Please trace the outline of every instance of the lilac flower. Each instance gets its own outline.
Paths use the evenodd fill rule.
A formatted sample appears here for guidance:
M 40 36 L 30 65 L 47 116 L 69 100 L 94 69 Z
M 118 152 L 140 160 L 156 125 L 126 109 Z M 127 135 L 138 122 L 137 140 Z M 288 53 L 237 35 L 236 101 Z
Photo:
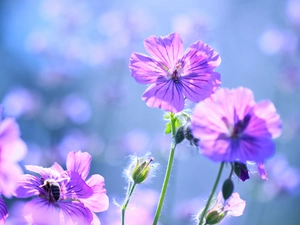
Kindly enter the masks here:
M 132 76 L 139 84 L 151 84 L 144 93 L 142 98 L 149 107 L 156 107 L 176 113 L 184 109 L 184 97 L 193 102 L 198 102 L 211 96 L 220 85 L 220 75 L 213 70 L 220 64 L 221 60 L 218 54 L 206 44 L 201 41 L 193 43 L 183 54 L 183 43 L 178 33 L 173 33 L 165 37 L 159 37 L 151 36 L 144 41 L 144 46 L 151 57 L 145 55 L 140 53 L 134 53 L 131 55 L 129 68 Z
M 80 198 L 80 202 L 81 202 L 93 212 L 93 225 L 100 224 L 98 217 L 96 216 L 94 212 L 101 212 L 107 210 L 109 205 L 109 201 L 108 197 L 104 188 L 104 178 L 98 174 L 93 175 L 87 179 L 89 173 L 91 160 L 92 159 L 90 154 L 86 152 L 77 151 L 73 151 L 68 154 L 67 159 L 67 169 L 68 173 L 76 173 L 81 176 L 81 178 L 85 181 L 88 186 L 92 188 L 92 195 L 87 198 Z
M 262 178 L 266 180 L 266 174 L 264 170 L 264 161 L 273 155 L 275 150 L 275 144 L 273 139 L 281 135 L 281 121 L 274 106 L 270 101 L 266 100 L 256 103 L 251 90 L 240 86 L 239 88 L 230 90 L 228 89 L 219 89 L 216 93 L 213 102 L 200 102 L 195 108 L 192 118 L 192 130 L 194 137 L 201 139 L 199 146 L 203 154 L 215 161 L 221 161 L 245 163 L 248 161 L 252 161 L 256 162 Z
M 24 142 L 20 137 L 20 133 L 19 128 L 17 124 L 14 119 L 10 118 L 5 118 L 3 121 L 1 117 L 3 109 L 0 106 L 0 193 L 8 197 L 12 197 L 12 192 L 16 187 L 18 181 L 22 173 L 23 173 L 21 168 L 18 164 L 19 160 L 20 161 L 25 157 L 27 150 L 26 144 Z
M 3 199 L 0 197 L 0 225 L 4 225 L 5 223 L 5 221 L 8 215 L 8 212 L 7 207 Z
M 108 205 L 108 201 L 104 187 L 104 179 L 99 175 L 94 175 L 86 181 L 85 180 L 88 174 L 90 166 L 91 158 L 88 153 L 72 152 L 68 154 L 67 163 L 67 171 L 64 171 L 60 165 L 56 163 L 50 168 L 45 168 L 38 166 L 26 165 L 26 169 L 40 175 L 40 177 L 32 175 L 23 175 L 15 192 L 15 197 L 25 198 L 33 196 L 39 196 L 26 204 L 23 211 L 23 214 L 27 222 L 37 224 L 44 224 L 48 225 L 61 224 L 100 224 L 99 218 L 92 212 L 99 212 L 107 209 Z

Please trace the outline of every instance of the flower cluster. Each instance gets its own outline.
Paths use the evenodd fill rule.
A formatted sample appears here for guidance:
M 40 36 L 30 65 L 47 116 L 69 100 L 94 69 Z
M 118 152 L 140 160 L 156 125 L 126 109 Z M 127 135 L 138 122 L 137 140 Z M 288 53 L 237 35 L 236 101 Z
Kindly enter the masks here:
M 39 175 L 40 176 L 31 175 L 27 174 L 23 175 L 15 192 L 15 197 L 24 198 L 36 196 L 38 198 L 34 198 L 25 205 L 23 212 L 25 218 L 28 223 L 35 224 L 45 224 L 49 225 L 60 224 L 79 224 L 77 225 L 101 224 L 95 213 L 107 210 L 108 206 L 108 199 L 104 185 L 104 178 L 98 174 L 94 175 L 87 179 L 90 168 L 91 157 L 88 153 L 79 151 L 78 152 L 72 151 L 67 155 L 67 170 L 64 170 L 58 163 L 54 163 L 50 168 L 44 168 L 39 166 L 29 165 L 25 166 L 26 169 Z

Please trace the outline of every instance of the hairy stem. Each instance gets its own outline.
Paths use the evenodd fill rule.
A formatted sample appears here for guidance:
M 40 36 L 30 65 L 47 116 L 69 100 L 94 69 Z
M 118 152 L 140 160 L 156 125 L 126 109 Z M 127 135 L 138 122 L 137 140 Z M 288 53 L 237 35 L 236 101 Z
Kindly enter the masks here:
M 220 166 L 218 174 L 213 187 L 210 195 L 207 202 L 205 207 L 202 213 L 201 212 L 201 217 L 199 222 L 198 225 L 202 225 L 203 223 L 204 218 L 210 205 L 212 199 L 214 195 L 216 189 L 218 185 L 222 172 L 223 168 L 225 163 L 223 161 Z
M 156 225 L 159 219 L 159 218 L 163 204 L 167 189 L 167 188 L 169 181 L 172 167 L 173 163 L 176 144 L 174 141 L 175 136 L 176 132 L 175 121 L 177 120 L 174 118 L 174 114 L 170 113 L 171 119 L 171 126 L 172 136 L 172 140 L 169 157 L 167 167 L 163 184 L 161 192 L 159 199 L 158 205 L 156 210 L 155 217 L 153 223 L 153 225 Z
M 136 184 L 137 183 L 133 183 L 133 185 L 129 185 L 130 190 L 128 190 L 128 193 L 124 202 L 122 206 L 122 225 L 125 225 L 125 212 L 128 204 L 130 200 L 132 194 L 135 188 Z

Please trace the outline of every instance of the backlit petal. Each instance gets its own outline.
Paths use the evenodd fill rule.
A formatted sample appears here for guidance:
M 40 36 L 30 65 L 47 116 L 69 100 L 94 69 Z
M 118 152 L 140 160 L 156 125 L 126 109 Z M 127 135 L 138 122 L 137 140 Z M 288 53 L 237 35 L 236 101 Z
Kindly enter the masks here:
M 70 151 L 67 157 L 66 166 L 68 171 L 75 171 L 79 173 L 82 177 L 84 181 L 86 179 L 88 175 L 90 170 L 90 166 L 92 158 L 90 154 L 86 152 L 76 151 Z

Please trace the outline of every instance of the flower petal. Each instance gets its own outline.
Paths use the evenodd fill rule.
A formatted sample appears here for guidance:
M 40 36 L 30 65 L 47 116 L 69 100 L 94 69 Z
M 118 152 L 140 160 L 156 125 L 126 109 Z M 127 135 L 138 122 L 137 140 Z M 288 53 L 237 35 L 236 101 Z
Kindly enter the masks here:
M 87 183 L 93 190 L 93 195 L 90 197 L 86 199 L 81 199 L 81 200 L 87 208 L 88 207 L 91 211 L 96 212 L 101 212 L 107 210 L 109 205 L 109 200 L 107 194 L 106 196 L 106 191 L 104 188 L 104 178 L 98 174 L 92 176 L 88 179 Z
M 50 178 L 54 178 L 56 179 L 60 177 L 61 176 L 60 172 L 59 172 L 55 169 L 49 168 L 45 168 L 40 166 L 32 165 L 25 165 L 26 170 L 28 170 L 32 172 L 40 174 L 44 179 Z
M 260 175 L 263 180 L 268 180 L 267 175 L 265 171 L 265 167 L 263 163 L 257 163 L 257 165 L 258 171 Z
M 90 166 L 92 158 L 90 154 L 86 152 L 80 152 L 82 151 L 75 152 L 77 151 L 72 151 L 68 153 L 66 164 L 68 172 L 69 171 L 73 171 L 78 172 L 82 177 L 84 181 L 86 179 L 88 175 L 90 170 Z
M 178 33 L 176 33 L 176 32 L 164 37 L 159 37 L 151 36 L 144 41 L 144 44 L 145 48 L 150 55 L 157 61 L 163 63 L 165 67 L 169 68 L 175 66 L 175 65 L 181 57 L 183 53 L 183 43 Z
M 35 198 L 30 201 L 25 205 L 23 210 L 23 214 L 27 222 L 31 224 L 55 225 L 62 224 L 60 218 L 60 208 L 56 207 L 55 206 L 54 204 L 50 203 L 45 199 L 39 198 Z
M 17 187 L 15 191 L 14 192 L 14 196 L 15 196 L 19 198 L 25 198 L 34 196 L 39 195 L 42 190 L 41 186 L 40 188 L 41 182 L 40 178 L 37 177 L 32 175 L 24 174 L 26 175 L 22 175 Z
M 0 225 L 4 225 L 7 217 L 8 217 L 8 212 L 6 204 L 2 198 L 0 196 Z
M 253 114 L 258 118 L 255 122 L 261 121 L 262 120 L 266 121 L 265 126 L 265 130 L 269 133 L 267 134 L 269 137 L 270 133 L 272 138 L 276 138 L 280 136 L 281 134 L 282 126 L 282 122 L 280 119 L 279 115 L 276 113 L 276 109 L 273 103 L 267 100 L 263 100 L 265 101 L 261 101 L 256 104 L 253 110 Z M 252 123 L 248 125 L 248 131 L 251 132 L 250 129 L 253 129 L 253 132 L 258 132 L 259 126 L 258 122 L 254 124 L 254 122 L 252 118 L 251 119 Z M 260 131 L 258 135 L 263 135 Z
M 63 224 L 82 225 L 90 225 L 93 220 L 93 217 L 92 212 L 81 203 L 75 202 L 67 202 L 69 201 L 64 202 L 60 201 L 58 204 L 61 209 L 60 215 L 60 219 L 61 223 L 59 224 Z
M 202 41 L 198 41 L 194 43 L 185 51 L 185 52 L 182 58 L 182 62 L 184 62 L 183 68 L 184 67 L 183 73 L 184 75 L 195 74 L 204 74 L 209 71 L 210 71 L 220 65 L 221 61 L 221 58 L 220 58 L 218 53 L 216 52 L 206 44 L 205 45 Z
M 246 205 L 246 201 L 242 200 L 237 192 L 234 192 L 229 199 L 225 202 L 224 211 L 228 211 L 228 215 L 238 217 L 236 216 L 241 216 L 243 213 Z
M 143 54 L 137 53 L 132 53 L 129 66 L 131 75 L 138 83 L 143 84 L 150 84 L 155 83 L 156 79 L 160 76 L 164 76 L 167 74 L 166 69 L 164 69 L 160 63 L 153 59 Z
M 70 181 L 66 183 L 67 193 L 66 192 L 66 197 L 71 198 L 78 198 L 80 199 L 87 198 L 91 197 L 93 193 L 93 189 L 86 184 L 86 183 L 78 173 L 79 172 L 69 171 L 68 170 L 68 174 L 70 178 Z
M 181 77 L 182 89 L 182 91 L 185 97 L 190 100 L 197 103 L 211 96 L 221 84 L 220 78 L 220 74 L 215 72 L 211 73 L 207 73 L 202 75 L 194 74 L 193 74 L 186 76 Z
M 180 84 L 175 82 L 172 80 L 167 80 L 167 79 L 163 77 L 159 77 L 156 84 L 149 87 L 148 87 L 144 93 L 142 98 L 146 103 L 149 107 L 154 107 L 163 109 L 166 111 L 170 111 L 176 113 L 184 109 L 184 101 L 182 92 L 182 88 Z

